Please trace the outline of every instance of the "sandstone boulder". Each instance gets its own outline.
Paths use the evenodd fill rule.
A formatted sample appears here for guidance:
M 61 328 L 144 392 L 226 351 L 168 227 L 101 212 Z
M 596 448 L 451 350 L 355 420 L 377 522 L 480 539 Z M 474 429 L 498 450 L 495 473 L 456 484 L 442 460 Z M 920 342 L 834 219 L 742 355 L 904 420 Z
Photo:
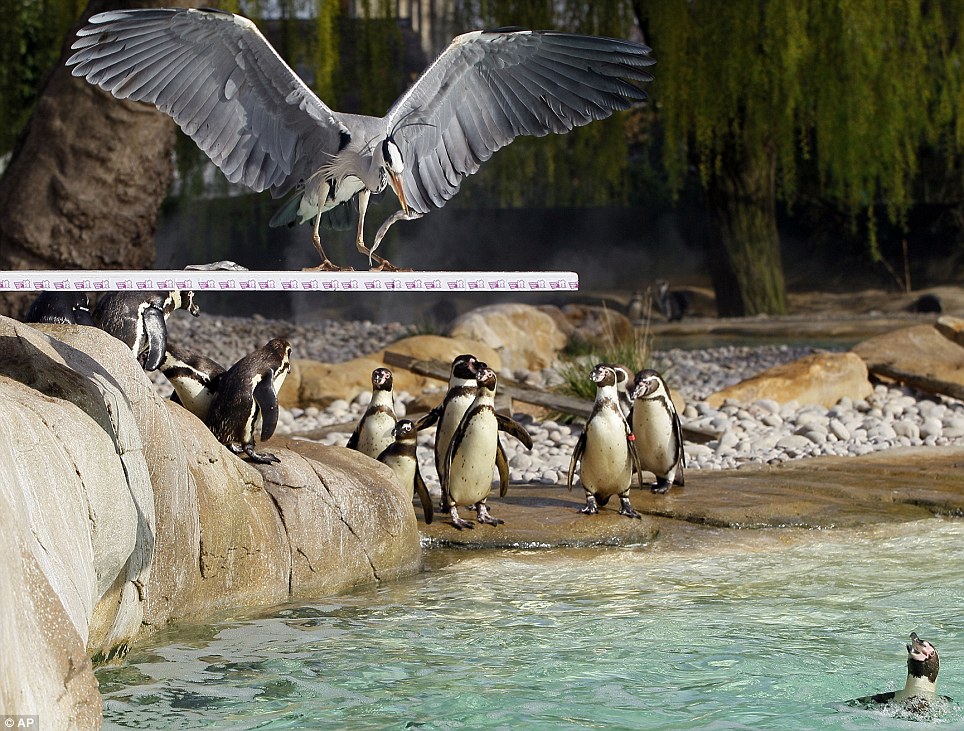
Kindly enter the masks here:
M 286 408 L 315 406 L 323 408 L 336 399 L 353 400 L 359 393 L 371 391 L 371 373 L 375 368 L 385 367 L 384 354 L 386 350 L 424 360 L 434 360 L 449 363 L 460 354 L 471 353 L 488 363 L 497 370 L 502 367 L 501 358 L 492 347 L 481 342 L 459 337 L 450 338 L 432 335 L 418 335 L 397 341 L 384 350 L 367 356 L 336 364 L 300 359 L 293 362 L 292 369 L 281 390 L 279 401 Z M 430 384 L 438 385 L 442 382 L 412 373 L 403 369 L 393 368 L 395 392 L 406 391 L 414 395 L 421 393 Z
M 964 398 L 964 346 L 957 342 L 954 333 L 961 334 L 955 328 L 960 321 L 953 318 L 942 318 L 943 325 L 936 327 L 932 325 L 918 325 L 871 338 L 856 345 L 852 350 L 865 361 L 869 370 L 878 375 L 898 380 L 926 391 L 945 394 L 958 398 Z
M 533 306 L 522 304 L 499 304 L 474 309 L 457 318 L 449 327 L 449 334 L 453 337 L 461 337 L 488 344 L 500 355 L 502 369 L 517 369 L 538 370 L 551 366 L 556 360 L 558 352 L 566 345 L 567 338 L 560 326 L 550 315 Z
M 816 353 L 786 364 L 782 364 L 711 395 L 706 399 L 710 406 L 717 408 L 727 400 L 746 404 L 763 399 L 770 399 L 782 403 L 795 401 L 802 405 L 815 404 L 829 408 L 845 397 L 857 400 L 867 398 L 874 390 L 868 379 L 867 368 L 861 358 L 852 353 Z
M 601 349 L 611 349 L 616 345 L 623 343 L 633 343 L 635 336 L 635 330 L 629 318 L 623 313 L 609 307 L 583 304 L 568 304 L 561 307 L 551 306 L 543 306 L 538 309 L 552 317 L 569 340 L 587 343 Z
M 939 333 L 959 346 L 964 347 L 964 319 L 947 315 L 939 318 L 935 326 Z

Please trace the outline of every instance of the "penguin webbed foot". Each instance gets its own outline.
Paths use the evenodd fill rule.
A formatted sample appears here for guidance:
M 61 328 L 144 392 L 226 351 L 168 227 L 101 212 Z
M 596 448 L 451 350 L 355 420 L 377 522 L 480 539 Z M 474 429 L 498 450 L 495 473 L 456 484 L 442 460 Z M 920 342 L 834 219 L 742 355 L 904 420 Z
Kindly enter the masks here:
M 250 445 L 244 445 L 243 450 L 244 454 L 253 462 L 261 464 L 267 464 L 280 463 L 281 459 L 271 453 L 263 452 L 259 453 L 254 450 L 254 444 Z
M 452 507 L 450 511 L 451 520 L 454 527 L 459 530 L 468 529 L 474 529 L 474 524 L 469 521 L 463 519 L 458 516 L 457 509 L 456 507 Z
M 619 514 L 632 518 L 641 519 L 642 517 L 638 512 L 634 510 L 629 501 L 628 498 L 620 498 L 620 505 Z
M 504 523 L 504 521 L 496 518 L 489 513 L 487 507 L 484 503 L 478 503 L 476 507 L 478 515 L 477 519 L 480 524 L 486 524 L 496 526 Z
M 670 490 L 672 483 L 666 479 L 658 478 L 655 484 L 650 485 L 651 492 L 655 494 L 665 494 Z
M 578 511 L 583 514 L 592 515 L 598 514 L 599 510 L 595 497 L 591 495 L 587 495 L 587 501 L 585 506 Z

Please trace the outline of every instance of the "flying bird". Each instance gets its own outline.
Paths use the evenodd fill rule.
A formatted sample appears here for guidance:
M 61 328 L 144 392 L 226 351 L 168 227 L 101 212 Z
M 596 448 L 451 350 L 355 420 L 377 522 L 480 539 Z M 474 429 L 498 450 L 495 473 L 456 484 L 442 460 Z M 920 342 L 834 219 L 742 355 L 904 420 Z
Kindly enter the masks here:
M 73 72 L 118 97 L 151 103 L 174 119 L 230 180 L 260 192 L 269 189 L 275 198 L 294 192 L 269 225 L 313 222 L 313 242 L 323 262 L 313 269 L 336 270 L 320 243 L 319 226 L 324 215 L 337 216 L 358 196 L 357 250 L 383 270 L 396 267 L 374 252 L 390 227 L 398 220 L 412 220 L 441 207 L 458 192 L 463 180 L 517 136 L 562 133 L 628 108 L 647 97 L 638 84 L 653 80 L 645 69 L 653 63 L 648 46 L 625 40 L 555 32 L 512 29 L 473 31 L 456 37 L 382 118 L 332 111 L 292 70 L 249 19 L 226 12 L 206 9 L 142 9 L 105 12 L 91 17 L 71 47 L 76 51 L 67 61 Z M 390 185 L 402 207 L 383 222 L 370 249 L 363 239 L 365 215 L 371 194 L 383 192 Z

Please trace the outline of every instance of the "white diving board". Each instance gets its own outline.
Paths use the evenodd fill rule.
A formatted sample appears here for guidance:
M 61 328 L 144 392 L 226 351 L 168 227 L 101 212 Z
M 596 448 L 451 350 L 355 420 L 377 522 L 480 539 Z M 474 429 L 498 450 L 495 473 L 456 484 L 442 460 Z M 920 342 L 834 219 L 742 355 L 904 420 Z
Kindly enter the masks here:
M 353 271 L 342 272 L 276 271 L 138 270 L 16 270 L 0 272 L 0 291 L 89 291 L 158 290 L 176 289 L 202 291 L 252 291 L 407 292 L 443 291 L 460 292 L 546 292 L 558 290 L 578 290 L 578 273 L 566 271 L 509 272 L 503 271 L 433 271 L 389 272 Z

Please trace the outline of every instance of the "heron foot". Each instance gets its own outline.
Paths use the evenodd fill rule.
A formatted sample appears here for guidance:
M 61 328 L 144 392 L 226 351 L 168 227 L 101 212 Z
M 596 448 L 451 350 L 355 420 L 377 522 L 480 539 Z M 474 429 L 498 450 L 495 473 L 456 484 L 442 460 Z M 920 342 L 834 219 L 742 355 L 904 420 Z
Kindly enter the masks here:
M 332 263 L 329 259 L 325 258 L 323 262 L 317 266 L 304 268 L 301 270 L 307 272 L 311 271 L 332 272 L 339 272 L 354 271 L 353 267 L 341 267 Z

